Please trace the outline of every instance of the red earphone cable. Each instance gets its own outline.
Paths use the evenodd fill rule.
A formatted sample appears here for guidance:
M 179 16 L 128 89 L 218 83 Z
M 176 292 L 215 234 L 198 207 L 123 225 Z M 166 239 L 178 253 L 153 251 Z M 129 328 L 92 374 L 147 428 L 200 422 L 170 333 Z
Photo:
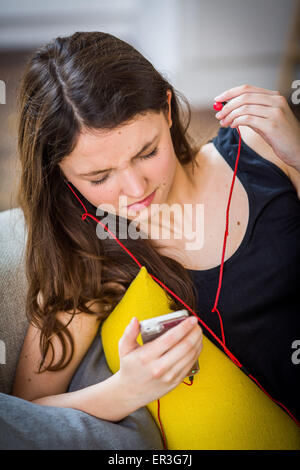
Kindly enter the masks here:
M 229 216 L 229 210 L 233 189 L 234 184 L 237 171 L 238 163 L 240 155 L 241 143 L 241 136 L 238 126 L 237 130 L 239 134 L 239 140 L 238 151 L 235 166 L 234 172 L 231 185 L 229 197 L 227 206 L 226 215 L 226 225 L 224 237 L 222 256 L 219 279 L 218 287 L 215 302 L 212 310 L 210 311 L 212 312 L 216 311 L 219 317 L 220 324 L 222 337 L 222 340 L 225 346 L 225 338 L 223 324 L 222 319 L 220 313 L 217 308 L 218 301 L 222 282 L 223 272 L 223 268 L 226 246 L 227 238 L 228 234 Z
M 245 369 L 239 361 L 228 349 L 225 344 L 225 337 L 222 319 L 217 307 L 222 281 L 225 252 L 228 233 L 229 214 L 229 210 L 231 199 L 240 154 L 241 144 L 241 135 L 237 126 L 237 130 L 239 134 L 239 141 L 238 152 L 233 177 L 227 206 L 226 217 L 226 225 L 223 246 L 218 287 L 215 302 L 211 312 L 217 312 L 219 318 L 221 330 L 222 339 L 221 341 L 218 337 L 190 307 L 181 299 L 158 279 L 153 274 L 149 273 L 153 279 L 161 285 L 186 307 L 191 313 L 197 317 L 199 321 L 204 327 L 222 347 L 225 353 L 232 361 L 236 365 L 245 371 Z M 82 220 L 85 220 L 88 215 L 91 218 L 102 225 L 104 229 L 108 231 L 119 244 L 134 260 L 141 269 L 142 266 L 134 256 L 106 226 L 102 222 L 92 215 L 88 213 L 85 206 L 69 184 L 67 184 L 86 212 L 82 216 Z M 270 396 L 253 376 L 249 374 L 247 374 L 271 400 L 285 409 L 285 410 L 298 426 L 300 426 L 300 424 L 297 420 L 287 408 L 279 402 Z M 167 449 L 166 440 L 160 418 L 160 402 L 158 398 L 158 416 L 163 436 L 164 448 Z M 189 384 L 182 382 L 191 387 L 192 382 Z

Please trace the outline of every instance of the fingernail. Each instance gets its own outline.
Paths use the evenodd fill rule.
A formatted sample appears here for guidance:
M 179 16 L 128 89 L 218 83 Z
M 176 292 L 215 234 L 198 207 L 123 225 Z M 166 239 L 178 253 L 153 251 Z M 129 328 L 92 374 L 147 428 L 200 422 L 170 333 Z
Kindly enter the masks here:
M 130 322 L 127 326 L 127 327 L 125 328 L 130 329 L 133 324 L 134 320 L 134 317 L 133 317 Z
M 191 324 L 196 324 L 198 321 L 199 320 L 195 317 L 192 317 L 190 320 Z

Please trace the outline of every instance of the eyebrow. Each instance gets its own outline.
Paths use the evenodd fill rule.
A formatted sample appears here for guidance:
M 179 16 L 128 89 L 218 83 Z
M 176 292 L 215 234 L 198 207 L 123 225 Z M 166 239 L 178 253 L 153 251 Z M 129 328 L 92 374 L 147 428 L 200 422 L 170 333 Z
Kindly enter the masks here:
M 132 159 L 137 157 L 139 156 L 152 145 L 155 140 L 157 139 L 158 135 L 158 133 L 151 141 L 147 142 L 137 154 L 132 157 Z M 99 170 L 95 170 L 84 174 L 80 174 L 77 176 L 93 176 L 109 171 L 113 169 L 114 168 L 108 168 L 110 169 Z

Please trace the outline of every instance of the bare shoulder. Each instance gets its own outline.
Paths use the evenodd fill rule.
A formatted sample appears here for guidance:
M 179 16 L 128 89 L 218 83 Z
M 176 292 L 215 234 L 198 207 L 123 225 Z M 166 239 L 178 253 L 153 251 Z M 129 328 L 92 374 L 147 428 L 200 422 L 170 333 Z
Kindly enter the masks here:
M 274 152 L 270 145 L 258 134 L 247 126 L 239 126 L 240 133 L 242 138 L 243 142 L 262 157 L 278 166 L 290 179 L 289 169 L 288 165 L 283 162 Z M 212 142 L 203 145 L 199 150 L 196 156 L 196 161 L 204 167 L 206 165 L 216 165 L 222 161 L 220 157 L 219 153 Z
M 72 318 L 71 312 L 58 312 L 56 316 L 71 334 L 74 342 L 74 351 L 73 356 L 69 364 L 59 371 L 44 371 L 38 374 L 38 370 L 41 359 L 40 350 L 40 330 L 30 323 L 25 338 L 19 357 L 13 387 L 12 395 L 22 398 L 30 401 L 45 396 L 54 395 L 66 392 L 71 379 L 90 346 L 97 333 L 101 321 L 97 315 L 82 313 L 78 313 Z M 63 352 L 62 344 L 56 335 L 52 335 L 51 339 L 53 350 L 47 352 L 46 361 L 46 365 L 54 352 L 55 362 L 60 358 Z M 87 304 L 95 314 L 99 312 L 97 303 L 92 301 Z M 67 357 L 70 353 L 70 346 L 67 340 L 66 345 Z M 38 303 L 42 302 L 42 296 L 39 294 Z
M 250 128 L 247 126 L 239 126 L 240 133 L 242 138 L 243 142 L 262 157 L 278 166 L 288 177 L 290 177 L 287 165 L 278 157 L 276 155 L 269 144 L 260 136 Z M 219 153 L 212 142 L 202 145 L 201 147 L 196 155 L 195 159 L 199 168 L 200 165 L 202 169 L 208 166 L 216 166 L 223 163 L 223 159 L 221 159 Z
M 263 158 L 271 162 L 283 171 L 286 176 L 288 177 L 295 188 L 300 201 L 300 175 L 299 171 L 283 162 L 274 152 L 270 145 L 257 133 L 247 126 L 239 126 L 239 128 L 243 142 Z M 192 177 L 194 181 L 199 182 L 199 178 L 203 176 L 202 183 L 209 182 L 209 178 L 212 174 L 216 177 L 216 169 L 222 174 L 224 167 L 224 160 L 212 142 L 209 142 L 201 146 L 195 157 L 196 164 L 193 177 Z
M 208 142 L 208 143 L 202 145 L 195 156 L 196 167 L 199 174 L 203 173 L 208 167 L 215 166 L 220 162 L 220 160 L 217 155 L 217 151 L 213 143 L 212 142 Z
M 194 177 L 195 185 L 198 186 L 201 182 L 202 187 L 211 184 L 211 178 L 215 179 L 218 173 L 222 177 L 222 170 L 224 170 L 224 166 L 225 164 L 224 160 L 219 153 L 213 142 L 209 142 L 202 145 L 196 155 L 195 158 L 196 166 L 195 164 Z
M 291 181 L 297 192 L 299 200 L 300 198 L 300 176 L 299 172 L 282 161 L 274 152 L 270 145 L 257 133 L 247 126 L 239 126 L 239 128 L 243 142 L 263 158 L 271 162 L 281 169 Z M 224 164 L 224 160 L 220 156 L 218 151 L 212 142 L 209 142 L 201 147 L 198 152 L 195 159 L 197 163 L 196 178 L 201 174 L 204 174 L 207 180 L 212 171 L 214 171 L 214 175 L 217 169 L 222 170 Z

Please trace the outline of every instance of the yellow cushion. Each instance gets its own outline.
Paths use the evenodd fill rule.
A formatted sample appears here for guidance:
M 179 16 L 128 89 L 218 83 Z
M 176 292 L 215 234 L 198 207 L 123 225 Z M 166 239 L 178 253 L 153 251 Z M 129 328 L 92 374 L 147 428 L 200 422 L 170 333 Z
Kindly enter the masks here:
M 188 386 L 182 383 L 160 399 L 160 416 L 169 449 L 179 450 L 208 449 L 300 449 L 300 428 L 287 414 L 261 391 L 258 386 L 241 371 L 226 355 L 204 336 L 203 341 L 203 348 L 199 358 L 200 372 L 195 375 L 193 386 Z M 101 333 L 104 351 L 108 365 L 113 373 L 119 370 L 118 342 L 132 317 L 135 316 L 141 321 L 152 317 L 170 313 L 168 296 L 161 286 L 149 275 L 146 268 L 142 267 L 119 303 L 102 325 Z M 146 405 L 160 429 L 157 412 L 157 400 Z M 136 341 L 143 345 L 140 333 Z

